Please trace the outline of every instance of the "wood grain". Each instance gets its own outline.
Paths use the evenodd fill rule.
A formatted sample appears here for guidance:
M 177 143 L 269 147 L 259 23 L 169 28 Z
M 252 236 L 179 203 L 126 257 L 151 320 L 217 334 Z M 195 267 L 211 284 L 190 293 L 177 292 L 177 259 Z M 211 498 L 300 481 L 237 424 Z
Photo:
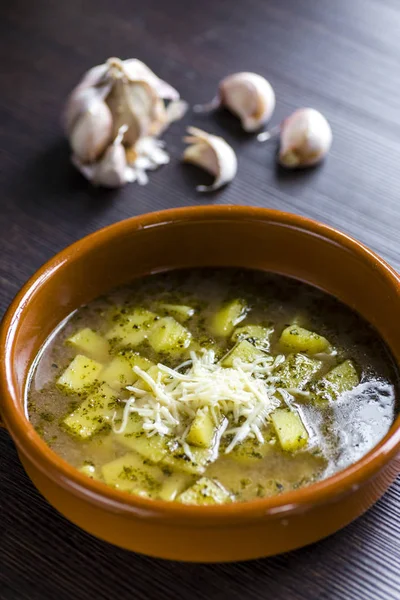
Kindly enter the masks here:
M 0 6 L 0 56 L 3 72 L 0 100 L 1 193 L 0 230 L 0 307 L 3 312 L 23 282 L 55 252 L 97 228 L 130 216 L 157 209 L 206 202 L 267 206 L 311 216 L 344 230 L 376 250 L 399 269 L 400 183 L 400 106 L 399 102 L 400 6 L 397 0 L 203 0 L 199 3 L 177 0 L 56 2 L 51 0 L 21 1 Z M 330 538 L 311 547 L 271 559 L 231 565 L 187 565 L 158 561 L 125 552 L 92 538 L 63 519 L 38 494 L 23 471 L 10 438 L 0 431 L 0 600 L 139 599 L 221 599 L 273 598 L 277 600 L 397 600 L 400 596 L 400 483 L 395 484 L 380 502 L 362 518 Z M 60 113 L 65 96 L 86 69 L 112 55 L 140 58 L 176 87 L 191 104 L 212 98 L 219 79 L 230 72 L 249 69 L 266 75 L 274 86 L 278 102 L 273 122 L 277 122 L 298 106 L 312 106 L 322 111 L 333 125 L 334 145 L 324 166 L 302 173 L 287 173 L 275 167 L 275 143 L 263 145 L 241 132 L 236 119 L 223 111 L 206 117 L 189 113 L 181 123 L 174 124 L 165 137 L 172 157 L 170 165 L 152 174 L 148 187 L 129 186 L 119 191 L 93 190 L 69 165 L 68 150 L 60 125 Z M 199 196 L 194 185 L 209 180 L 201 171 L 179 164 L 184 127 L 190 123 L 224 136 L 238 150 L 239 174 L 231 186 L 212 196 Z

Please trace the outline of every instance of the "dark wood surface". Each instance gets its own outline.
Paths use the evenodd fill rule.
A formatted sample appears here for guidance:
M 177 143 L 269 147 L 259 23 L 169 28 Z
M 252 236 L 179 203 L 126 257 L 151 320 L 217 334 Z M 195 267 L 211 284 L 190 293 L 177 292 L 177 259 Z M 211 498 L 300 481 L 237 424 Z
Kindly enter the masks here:
M 350 233 L 383 255 L 394 267 L 399 268 L 400 186 L 400 3 L 396 0 L 204 0 L 86 1 L 23 0 L 1 3 L 0 40 L 2 78 L 0 100 L 1 173 L 0 178 L 0 303 L 3 311 L 24 281 L 55 252 L 98 227 L 147 211 L 207 202 L 268 206 L 314 217 Z M 37 492 L 24 473 L 9 435 L 0 431 L 0 600 L 184 599 L 367 600 L 400 599 L 400 481 L 367 514 L 341 532 L 314 546 L 274 558 L 232 565 L 189 565 L 165 562 L 131 554 L 94 539 L 66 521 Z M 119 191 L 92 190 L 69 164 L 68 149 L 58 121 L 65 96 L 85 70 L 111 56 L 140 57 L 161 76 L 176 86 L 191 104 L 211 99 L 219 79 L 232 71 L 251 70 L 268 76 L 277 93 L 275 123 L 298 106 L 312 106 L 324 112 L 332 124 L 335 140 L 329 158 L 321 168 L 291 175 L 274 167 L 275 144 L 262 145 L 240 131 L 237 121 L 224 112 L 207 117 L 188 115 L 183 122 L 174 124 L 166 136 L 172 163 L 153 174 L 147 188 L 130 185 Z M 179 163 L 184 125 L 191 123 L 222 135 L 238 149 L 239 173 L 232 185 L 211 197 L 200 196 L 193 190 L 196 183 L 208 181 L 207 175 Z

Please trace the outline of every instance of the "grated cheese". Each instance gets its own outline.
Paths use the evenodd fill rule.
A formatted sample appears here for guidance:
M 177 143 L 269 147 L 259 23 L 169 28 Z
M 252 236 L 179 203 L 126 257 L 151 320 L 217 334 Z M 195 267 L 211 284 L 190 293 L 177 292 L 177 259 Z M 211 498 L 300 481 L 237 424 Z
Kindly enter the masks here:
M 232 439 L 226 449 L 227 454 L 239 443 L 249 437 L 256 437 L 260 442 L 264 441 L 261 430 L 266 423 L 271 412 L 282 403 L 275 394 L 277 390 L 275 384 L 278 378 L 273 375 L 275 368 L 285 360 L 283 356 L 274 357 L 266 355 L 248 364 L 236 359 L 232 368 L 225 368 L 216 362 L 214 350 L 204 350 L 199 354 L 191 352 L 191 359 L 174 369 L 158 363 L 159 374 L 156 382 L 138 366 L 134 366 L 134 371 L 149 387 L 151 391 L 146 391 L 133 386 L 126 387 L 132 393 L 124 408 L 122 422 L 120 428 L 114 431 L 121 433 L 126 429 L 130 413 L 137 413 L 143 420 L 143 429 L 149 437 L 157 434 L 173 436 L 182 443 L 186 453 L 190 456 L 190 450 L 185 440 L 192 421 L 198 409 L 207 407 L 216 426 L 220 426 L 218 433 L 218 446 L 223 437 L 230 435 Z M 226 417 L 221 426 L 221 416 Z

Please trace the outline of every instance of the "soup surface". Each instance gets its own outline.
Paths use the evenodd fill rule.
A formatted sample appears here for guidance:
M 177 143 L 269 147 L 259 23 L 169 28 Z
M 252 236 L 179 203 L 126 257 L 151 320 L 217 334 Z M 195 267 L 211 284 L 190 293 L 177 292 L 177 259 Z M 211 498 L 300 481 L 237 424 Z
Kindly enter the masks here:
M 318 290 L 290 278 L 254 271 L 226 269 L 201 269 L 153 275 L 115 290 L 76 311 L 56 330 L 43 348 L 33 368 L 27 396 L 27 412 L 35 428 L 56 453 L 85 474 L 126 492 L 153 498 L 197 504 L 209 504 L 247 500 L 279 494 L 325 478 L 359 459 L 384 437 L 396 414 L 397 376 L 391 356 L 373 329 L 350 309 Z

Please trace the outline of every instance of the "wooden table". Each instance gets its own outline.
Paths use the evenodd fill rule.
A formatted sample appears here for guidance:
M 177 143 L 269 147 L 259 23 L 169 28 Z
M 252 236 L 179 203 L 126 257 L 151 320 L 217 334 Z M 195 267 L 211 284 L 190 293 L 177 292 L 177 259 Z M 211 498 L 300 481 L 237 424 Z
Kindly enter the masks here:
M 397 0 L 204 0 L 196 3 L 182 0 L 98 1 L 21 0 L 2 4 L 0 30 L 1 66 L 5 73 L 0 96 L 1 176 L 0 251 L 1 309 L 5 309 L 23 282 L 56 251 L 100 227 L 146 211 L 208 202 L 266 206 L 311 216 L 353 234 L 399 269 L 400 185 L 400 6 Z M 24 473 L 7 432 L 0 431 L 0 600 L 212 599 L 337 600 L 400 599 L 400 482 L 393 486 L 381 501 L 360 519 L 332 537 L 313 546 L 275 558 L 230 565 L 188 565 L 161 561 L 131 554 L 94 539 L 66 521 L 39 494 Z M 248 69 L 267 76 L 276 90 L 278 105 L 272 122 L 277 122 L 297 107 L 311 106 L 321 110 L 332 123 L 335 145 L 322 168 L 289 174 L 275 167 L 275 143 L 263 145 L 241 132 L 237 121 L 225 112 L 203 117 L 189 114 L 165 135 L 172 158 L 171 164 L 152 174 L 148 187 L 129 185 L 118 191 L 93 190 L 72 168 L 60 124 L 60 112 L 67 93 L 86 69 L 110 56 L 140 57 L 161 76 L 176 86 L 191 104 L 211 99 L 220 78 L 231 72 Z M 184 126 L 191 123 L 224 136 L 237 149 L 240 170 L 234 182 L 221 192 L 207 197 L 195 193 L 195 184 L 210 181 L 201 171 L 179 164 Z

